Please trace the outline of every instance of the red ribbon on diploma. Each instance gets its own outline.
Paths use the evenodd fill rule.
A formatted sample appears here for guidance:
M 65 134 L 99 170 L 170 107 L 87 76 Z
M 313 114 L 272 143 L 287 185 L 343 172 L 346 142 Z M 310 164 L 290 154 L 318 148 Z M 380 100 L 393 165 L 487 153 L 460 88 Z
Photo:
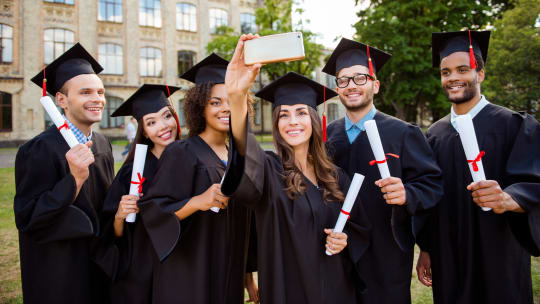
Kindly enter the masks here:
M 477 162 L 480 161 L 485 154 L 485 151 L 483 150 L 481 151 L 480 151 L 476 158 L 473 160 L 467 160 L 468 163 L 472 163 L 473 171 L 476 172 L 479 170 L 478 167 Z
M 385 159 L 380 161 L 375 160 L 377 159 L 369 161 L 370 166 L 373 166 L 375 164 L 381 164 L 386 162 L 387 158 L 386 156 Z M 395 158 L 398 158 L 399 160 L 399 155 L 394 154 L 390 153 L 386 153 L 385 155 L 391 156 Z
M 342 209 L 341 208 L 341 213 L 342 213 L 348 216 L 349 219 L 350 217 L 350 213 L 345 211 Z
M 58 128 L 59 132 L 62 128 L 66 128 L 66 130 L 70 129 L 67 121 L 68 120 L 64 121 L 64 124 L 60 125 Z
M 139 172 L 137 174 L 139 181 L 131 181 L 131 184 L 135 184 L 138 185 L 138 193 L 142 193 L 142 185 L 146 179 L 144 178 L 146 177 L 142 177 Z

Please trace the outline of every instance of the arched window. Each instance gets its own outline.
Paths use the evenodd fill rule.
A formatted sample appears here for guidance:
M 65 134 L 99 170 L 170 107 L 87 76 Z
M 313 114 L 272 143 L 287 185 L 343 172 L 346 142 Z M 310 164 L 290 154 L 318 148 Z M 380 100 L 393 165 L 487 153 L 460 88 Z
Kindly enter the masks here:
M 12 131 L 12 95 L 8 93 L 0 91 L 0 131 Z
M 178 52 L 178 75 L 180 76 L 186 72 L 188 70 L 194 65 L 195 57 L 195 52 L 183 50 L 179 51 Z
M 160 77 L 162 72 L 162 54 L 160 49 L 151 47 L 140 48 L 140 76 L 147 76 Z
M 13 63 L 13 29 L 11 26 L 4 24 L 0 24 L 0 63 Z
M 103 21 L 122 23 L 122 0 L 99 0 L 98 5 L 98 20 Z
M 337 119 L 338 119 L 338 105 L 334 103 L 329 103 L 327 104 L 328 108 L 327 110 L 328 116 L 328 122 L 331 122 Z
M 139 0 L 139 24 L 143 26 L 148 26 L 161 28 L 162 24 L 161 17 L 161 7 L 160 0 Z
M 186 3 L 178 3 L 176 7 L 176 29 L 179 30 L 189 31 L 196 32 L 197 29 L 196 6 L 192 4 Z
M 210 28 L 211 34 L 215 34 L 218 27 L 223 26 L 228 26 L 228 12 L 222 9 L 212 8 L 209 10 L 209 14 Z
M 123 74 L 123 53 L 122 46 L 117 44 L 108 43 L 104 43 L 99 45 L 98 54 L 98 58 L 99 62 L 104 68 L 103 74 L 112 74 L 119 75 Z
M 49 64 L 57 58 L 67 50 L 73 46 L 74 42 L 74 32 L 60 28 L 53 28 L 49 29 L 44 29 L 44 63 Z
M 255 15 L 248 13 L 241 13 L 240 15 L 240 19 L 241 33 L 247 34 L 250 33 L 255 33 L 257 32 L 256 27 L 256 19 Z
M 124 117 L 110 117 L 111 114 L 122 104 L 123 100 L 117 97 L 110 96 L 106 96 L 106 104 L 103 112 L 102 119 L 99 126 L 103 129 L 108 128 L 119 128 L 123 126 L 124 121 Z

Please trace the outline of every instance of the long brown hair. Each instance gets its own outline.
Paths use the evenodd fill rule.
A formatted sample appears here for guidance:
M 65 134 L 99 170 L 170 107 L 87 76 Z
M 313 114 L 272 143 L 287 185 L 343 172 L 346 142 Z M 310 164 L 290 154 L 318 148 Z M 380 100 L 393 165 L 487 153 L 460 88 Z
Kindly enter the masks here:
M 188 137 L 196 136 L 204 131 L 206 127 L 206 120 L 204 116 L 205 107 L 206 107 L 210 99 L 211 88 L 217 83 L 209 82 L 194 86 L 187 91 L 183 103 L 183 109 L 186 125 L 188 127 L 189 131 Z M 248 108 L 249 118 L 253 117 L 253 99 L 249 93 L 248 95 Z
M 316 177 L 320 187 L 323 189 L 323 199 L 326 201 L 343 201 L 345 197 L 338 184 L 338 174 L 337 169 L 328 156 L 322 136 L 322 122 L 314 108 L 308 107 L 308 111 L 311 119 L 312 129 L 312 134 L 309 141 L 308 156 L 308 162 L 313 165 Z M 295 163 L 294 150 L 281 136 L 278 129 L 280 106 L 277 106 L 273 112 L 273 139 L 276 150 L 282 161 L 284 170 L 283 176 L 285 181 L 287 194 L 290 199 L 294 199 L 306 191 L 306 185 L 302 173 Z
M 128 154 L 124 162 L 125 163 L 127 163 L 133 161 L 134 157 L 136 144 L 143 144 L 148 145 L 148 150 L 152 149 L 154 146 L 154 144 L 150 139 L 145 136 L 143 127 L 144 121 L 143 123 L 143 118 L 142 118 L 137 121 L 137 128 L 136 135 L 132 143 Z M 180 138 L 179 134 L 180 134 L 178 129 L 177 132 L 175 140 L 179 140 Z M 172 114 L 173 112 L 172 107 L 168 106 L 167 106 L 171 112 Z

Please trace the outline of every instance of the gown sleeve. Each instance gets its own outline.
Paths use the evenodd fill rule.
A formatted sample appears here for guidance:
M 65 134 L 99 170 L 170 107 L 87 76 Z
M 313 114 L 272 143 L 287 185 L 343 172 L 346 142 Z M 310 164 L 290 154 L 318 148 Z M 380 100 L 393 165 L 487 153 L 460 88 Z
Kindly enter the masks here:
M 227 168 L 222 186 L 222 193 L 228 196 L 234 197 L 236 201 L 240 202 L 250 208 L 255 208 L 259 204 L 265 190 L 268 186 L 270 180 L 266 175 L 270 174 L 269 165 L 270 157 L 262 150 L 251 131 L 249 122 L 247 122 L 246 150 L 244 156 L 241 156 L 236 147 L 231 128 L 229 136 L 230 140 L 229 159 Z
M 82 210 L 73 204 L 76 198 L 76 184 L 73 176 L 58 157 L 58 153 L 54 153 L 51 143 L 46 142 L 42 139 L 38 139 L 21 147 L 17 154 L 15 164 L 15 173 L 16 193 L 14 199 L 14 209 L 16 225 L 19 230 L 26 233 L 38 243 L 44 243 L 90 236 L 94 235 L 95 229 L 89 216 Z
M 122 237 L 116 237 L 114 230 L 115 215 L 118 209 L 119 203 L 123 195 L 127 195 L 129 191 L 132 167 L 132 163 L 124 164 L 117 174 L 108 191 L 105 199 L 102 212 L 100 216 L 101 232 L 95 243 L 95 247 L 93 248 L 92 259 L 109 277 L 113 281 L 127 273 L 130 262 L 132 239 L 132 231 L 130 228 L 131 224 L 124 221 L 124 229 Z
M 540 256 L 540 142 L 540 125 L 532 116 L 528 115 L 524 117 L 520 115 L 523 121 L 515 138 L 505 170 L 507 185 L 503 190 L 511 196 L 525 211 L 525 213 L 519 213 L 509 212 L 505 213 L 508 218 L 511 228 L 515 236 L 520 243 L 532 256 Z
M 175 212 L 183 207 L 189 200 L 193 194 L 193 186 L 194 182 L 192 177 L 196 175 L 196 168 L 197 160 L 187 148 L 185 142 L 180 141 L 171 144 L 166 148 L 159 159 L 155 175 L 149 186 L 149 190 L 141 199 L 139 204 L 140 212 L 144 225 L 155 251 L 161 262 L 167 258 L 176 246 L 180 238 L 181 228 L 189 225 L 190 220 L 189 217 L 181 222 L 177 217 Z

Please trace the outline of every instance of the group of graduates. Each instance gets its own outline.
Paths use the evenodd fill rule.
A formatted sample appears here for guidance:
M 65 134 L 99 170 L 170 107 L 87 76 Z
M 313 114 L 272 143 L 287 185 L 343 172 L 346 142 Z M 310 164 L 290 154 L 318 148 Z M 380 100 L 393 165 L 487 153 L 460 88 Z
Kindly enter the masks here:
M 47 78 L 46 90 L 53 95 L 80 144 L 70 149 L 54 125 L 20 147 L 16 160 L 16 192 L 14 207 L 19 238 L 24 303 L 243 303 L 245 287 L 251 301 L 266 303 L 411 303 L 410 287 L 415 243 L 422 249 L 416 266 L 420 282 L 433 288 L 434 303 L 532 303 L 531 255 L 540 256 L 540 125 L 533 117 L 487 102 L 480 89 L 484 76 L 490 32 L 463 31 L 432 34 L 433 66 L 440 69 L 442 89 L 452 104 L 451 113 L 433 124 L 424 135 L 418 127 L 376 110 L 372 101 L 380 86 L 376 74 L 392 55 L 368 45 L 342 38 L 322 71 L 336 77 L 336 92 L 292 71 L 263 88 L 255 95 L 272 103 L 272 124 L 275 152 L 263 151 L 251 131 L 252 97 L 249 92 L 262 64 L 244 65 L 243 44 L 258 35 L 241 35 L 230 63 L 213 53 L 180 77 L 195 84 L 184 94 L 183 109 L 189 134 L 181 141 L 178 118 L 168 99 L 179 87 L 144 84 L 111 115 L 136 117 L 138 126 L 133 146 L 115 178 L 111 145 L 104 136 L 90 129 L 100 120 L 106 102 L 99 64 L 78 43 L 32 79 L 41 86 Z M 474 183 L 455 124 L 456 117 L 467 113 L 472 116 L 487 180 Z M 364 127 L 367 121 L 375 119 L 392 177 L 381 179 Z M 343 232 L 333 230 L 354 172 L 366 176 Z M 327 127 L 317 112 L 317 106 L 337 94 L 348 112 Z M 136 143 L 148 145 L 143 177 L 131 180 Z M 128 194 L 132 183 L 139 184 L 140 196 Z M 137 213 L 134 223 L 124 221 L 129 213 Z

